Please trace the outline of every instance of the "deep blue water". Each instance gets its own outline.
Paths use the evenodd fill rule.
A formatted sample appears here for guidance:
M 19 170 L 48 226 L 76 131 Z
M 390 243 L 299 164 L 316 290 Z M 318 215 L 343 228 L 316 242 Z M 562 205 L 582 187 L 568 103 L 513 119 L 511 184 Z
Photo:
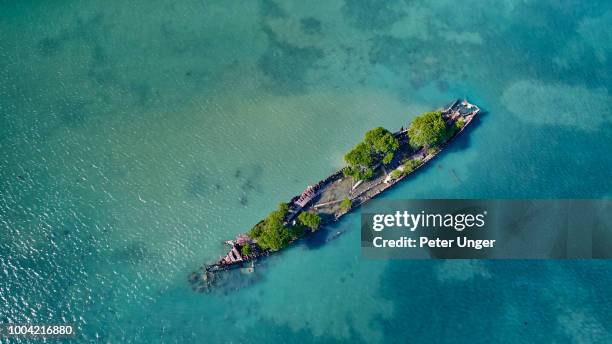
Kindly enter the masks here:
M 202 342 L 426 342 L 506 343 L 545 342 L 612 343 L 612 263 L 599 261 L 369 261 L 360 257 L 359 214 L 353 214 L 315 237 L 267 261 L 252 278 L 257 283 L 209 295 L 192 292 L 187 281 L 188 273 L 223 253 L 222 241 L 246 230 L 282 201 L 342 166 L 342 156 L 370 127 L 400 128 L 420 112 L 440 107 L 463 95 L 487 110 L 472 130 L 425 170 L 382 197 L 391 198 L 609 198 L 612 194 L 612 100 L 610 93 L 612 62 L 612 7 L 608 1 L 502 1 L 486 5 L 481 1 L 329 1 L 313 3 L 294 1 L 146 1 L 28 1 L 0 2 L 0 322 L 74 322 L 79 342 L 173 343 Z M 326 235 L 344 230 L 344 235 L 322 246 Z

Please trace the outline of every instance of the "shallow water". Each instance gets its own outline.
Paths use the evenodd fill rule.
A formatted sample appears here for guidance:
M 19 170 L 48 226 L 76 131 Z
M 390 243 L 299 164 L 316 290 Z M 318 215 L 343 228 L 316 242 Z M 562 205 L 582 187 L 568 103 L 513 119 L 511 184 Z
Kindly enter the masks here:
M 327 232 L 344 231 L 339 238 L 323 245 L 325 232 L 269 261 L 261 270 L 261 281 L 238 290 L 208 296 L 190 291 L 187 274 L 223 253 L 221 242 L 247 229 L 278 204 L 341 166 L 343 153 L 358 141 L 366 129 L 381 125 L 393 130 L 406 125 L 417 113 L 444 105 L 453 98 L 465 96 L 486 110 L 476 126 L 424 171 L 382 196 L 388 198 L 598 198 L 611 196 L 611 127 L 612 7 L 609 2 L 504 1 L 488 7 L 477 1 L 439 1 L 383 2 L 347 0 L 307 4 L 297 1 L 193 1 L 75 2 L 21 1 L 0 6 L 0 322 L 75 322 L 80 342 L 259 342 L 264 339 L 285 342 L 367 341 L 562 342 L 611 342 L 612 265 L 606 262 L 368 261 L 360 258 L 358 214 L 350 215 Z

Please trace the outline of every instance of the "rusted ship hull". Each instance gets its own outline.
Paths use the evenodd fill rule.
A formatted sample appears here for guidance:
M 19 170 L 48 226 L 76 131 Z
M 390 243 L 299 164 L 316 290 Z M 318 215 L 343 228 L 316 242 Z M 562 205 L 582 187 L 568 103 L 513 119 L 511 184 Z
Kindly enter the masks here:
M 411 172 L 390 180 L 385 171 L 386 178 L 382 177 L 368 183 L 369 185 L 351 196 L 352 205 L 349 210 L 337 212 L 323 220 L 322 226 L 338 220 L 347 213 L 365 203 L 398 183 L 435 158 L 457 137 L 469 126 L 480 111 L 479 107 L 464 100 L 457 100 L 448 107 L 442 110 L 442 114 L 447 122 L 457 121 L 460 117 L 464 121 L 464 125 L 433 154 L 423 151 L 418 151 L 411 154 L 415 155 L 422 154 L 421 162 Z M 254 261 L 275 252 L 259 249 L 255 241 L 244 234 L 233 240 L 225 242 L 230 245 L 229 253 L 214 264 L 205 265 L 197 272 L 191 273 L 189 280 L 197 291 L 210 291 L 215 285 L 218 278 L 218 273 L 237 268 L 242 268 L 249 263 L 252 271 Z M 322 180 L 313 186 L 309 186 L 303 193 L 294 197 L 289 201 L 290 213 L 287 222 L 291 221 L 302 211 L 309 209 L 319 209 L 311 204 L 327 186 L 344 178 L 342 169 Z M 392 134 L 401 142 L 408 142 L 407 129 L 402 129 Z M 247 243 L 256 249 L 250 254 L 245 256 L 240 253 L 241 247 Z

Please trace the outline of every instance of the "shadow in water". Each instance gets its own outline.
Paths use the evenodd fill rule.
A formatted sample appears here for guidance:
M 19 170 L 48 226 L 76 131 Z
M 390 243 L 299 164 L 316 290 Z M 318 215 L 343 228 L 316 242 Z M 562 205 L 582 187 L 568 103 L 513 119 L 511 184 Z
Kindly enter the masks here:
M 308 236 L 302 240 L 303 244 L 307 249 L 312 250 L 320 249 L 331 241 L 336 239 L 346 232 L 343 230 L 338 230 L 339 228 L 338 222 L 328 222 L 327 224 L 322 226 L 318 231 Z M 331 215 L 327 215 L 328 219 L 332 217 Z M 326 223 L 325 218 L 322 222 Z

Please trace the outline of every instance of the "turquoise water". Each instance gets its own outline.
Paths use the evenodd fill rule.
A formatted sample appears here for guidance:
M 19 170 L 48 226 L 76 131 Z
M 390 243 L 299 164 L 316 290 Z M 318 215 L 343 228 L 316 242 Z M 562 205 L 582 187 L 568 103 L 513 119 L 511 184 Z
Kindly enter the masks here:
M 0 322 L 74 322 L 80 342 L 186 343 L 215 342 L 407 342 L 612 342 L 612 265 L 604 261 L 557 262 L 531 261 L 368 261 L 360 258 L 359 216 L 355 213 L 320 235 L 268 261 L 258 272 L 255 284 L 210 295 L 192 292 L 187 282 L 188 273 L 224 253 L 221 242 L 247 229 L 277 205 L 341 166 L 343 154 L 371 127 L 382 125 L 392 130 L 406 125 L 417 113 L 444 105 L 452 98 L 466 96 L 487 111 L 473 129 L 425 171 L 386 194 L 384 198 L 609 198 L 612 194 L 611 147 L 612 7 L 608 1 L 501 1 L 485 7 L 481 1 L 326 1 L 315 4 L 298 1 L 145 1 L 2 1 L 0 9 Z M 346 230 L 342 236 L 322 246 L 326 234 Z

